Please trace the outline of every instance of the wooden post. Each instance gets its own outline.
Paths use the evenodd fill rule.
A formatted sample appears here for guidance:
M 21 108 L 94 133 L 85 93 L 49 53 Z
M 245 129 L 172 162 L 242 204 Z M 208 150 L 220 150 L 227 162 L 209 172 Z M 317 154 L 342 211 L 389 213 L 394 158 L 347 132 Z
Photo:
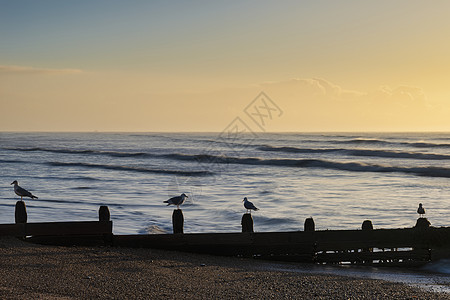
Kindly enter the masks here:
M 312 217 L 305 219 L 304 227 L 304 231 L 315 231 L 315 225 L 314 221 Z
M 373 225 L 371 221 L 372 220 L 364 220 L 362 224 L 362 230 L 365 231 L 369 231 L 373 230 Z M 363 247 L 362 252 L 373 252 L 373 248 L 364 248 Z M 373 260 L 370 260 L 366 261 L 360 261 L 364 264 L 372 264 L 373 262 Z M 369 234 L 371 233 L 366 233 Z M 357 260 L 356 263 L 358 262 Z
M 245 213 L 242 218 L 241 222 L 242 228 L 242 232 L 254 232 L 253 227 L 253 221 L 252 217 L 250 213 Z
M 172 219 L 173 225 L 173 233 L 176 234 L 180 233 L 183 234 L 183 229 L 184 219 L 183 214 L 181 209 L 177 209 L 173 211 Z
M 362 224 L 362 230 L 373 230 L 373 225 L 371 221 L 372 220 L 365 220 Z
M 18 201 L 16 202 L 15 211 L 15 223 L 27 223 L 27 217 L 26 206 L 24 201 Z
M 102 222 L 109 222 L 110 220 L 110 212 L 108 206 L 102 205 L 104 206 L 100 206 L 99 211 L 99 221 Z M 111 233 L 107 233 L 103 234 L 103 239 L 104 245 L 112 245 L 113 243 L 113 236 L 112 231 Z
M 110 221 L 110 212 L 108 206 L 100 206 L 99 211 L 99 221 Z
M 428 220 L 427 218 L 418 218 L 415 226 L 416 229 L 425 229 L 429 228 L 431 224 Z

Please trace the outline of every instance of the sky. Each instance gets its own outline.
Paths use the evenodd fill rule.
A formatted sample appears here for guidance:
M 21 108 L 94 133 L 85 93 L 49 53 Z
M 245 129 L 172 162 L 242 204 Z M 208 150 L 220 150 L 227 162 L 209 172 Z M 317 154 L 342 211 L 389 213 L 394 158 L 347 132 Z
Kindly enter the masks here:
M 131 1 L 0 0 L 0 131 L 36 131 L 221 132 L 237 120 L 251 131 L 286 132 L 339 131 L 450 131 L 450 17 L 450 1 L 381 0 L 377 1 L 324 0 L 310 1 Z

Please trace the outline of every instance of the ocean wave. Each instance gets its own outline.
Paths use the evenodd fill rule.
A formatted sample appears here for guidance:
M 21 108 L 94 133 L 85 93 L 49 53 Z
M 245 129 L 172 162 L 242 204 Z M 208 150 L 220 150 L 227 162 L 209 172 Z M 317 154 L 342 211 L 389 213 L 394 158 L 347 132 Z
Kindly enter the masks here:
M 450 148 L 450 143 L 437 143 L 421 141 L 411 142 L 402 141 L 404 142 L 393 141 L 389 141 L 380 139 L 366 138 L 354 138 L 356 139 L 347 140 L 343 140 L 335 141 L 335 143 L 344 144 L 368 144 L 375 145 L 373 144 L 382 145 L 388 145 L 393 146 L 391 145 L 399 146 L 397 145 L 405 146 L 409 146 L 419 148 Z
M 313 154 L 336 153 L 350 156 L 367 157 L 395 158 L 404 159 L 439 160 L 450 160 L 450 155 L 445 154 L 427 153 L 418 152 L 378 149 L 359 149 L 337 148 L 304 148 L 287 146 L 253 145 L 257 150 L 269 152 Z M 120 158 L 161 158 L 181 160 L 191 160 L 194 155 L 196 160 L 204 161 L 203 154 L 191 154 L 168 153 L 164 154 L 158 153 L 123 151 L 108 151 L 104 150 L 53 148 L 34 147 L 32 148 L 2 148 L 9 150 L 25 152 L 33 152 L 37 151 L 64 154 L 89 155 L 96 155 Z M 402 144 L 417 147 L 427 147 L 425 146 L 443 147 L 450 146 L 450 144 L 439 144 L 419 142 L 392 142 L 376 139 L 366 139 L 357 138 L 347 141 L 332 141 L 331 144 L 336 143 L 374 143 L 396 145 Z M 19 163 L 23 161 L 11 160 L 0 160 L 0 162 L 9 163 Z M 215 153 L 209 152 L 212 154 L 221 153 L 220 149 L 215 149 Z M 250 144 L 243 144 L 239 147 L 248 147 Z M 215 156 L 214 160 L 218 159 Z
M 9 150 L 25 152 L 46 152 L 62 154 L 79 154 L 86 155 L 84 154 L 93 155 L 101 155 L 110 157 L 135 158 L 176 158 L 180 160 L 185 160 L 183 154 L 172 153 L 166 154 L 161 154 L 141 152 L 123 152 L 115 151 L 93 150 L 88 150 L 66 149 L 59 149 L 47 148 L 36 147 L 32 148 L 2 148 Z
M 149 225 L 148 227 L 140 231 L 139 234 L 166 234 L 170 232 L 170 231 L 161 227 L 157 225 Z
M 170 156 L 174 159 L 191 160 L 195 160 L 200 163 L 217 164 L 239 164 L 246 165 L 269 166 L 289 167 L 308 168 L 318 168 L 358 172 L 372 172 L 393 173 L 397 172 L 430 177 L 441 177 L 450 178 L 450 168 L 428 166 L 424 167 L 391 166 L 385 165 L 369 164 L 361 162 L 342 162 L 318 159 L 267 159 L 251 157 L 244 158 L 208 155 L 189 155 L 179 154 Z
M 252 144 L 254 140 L 254 135 L 250 133 L 241 133 L 235 136 L 233 135 L 229 137 L 227 133 L 223 132 L 222 133 L 212 134 L 208 137 L 204 136 L 205 137 L 198 137 L 190 136 L 189 141 L 193 143 L 202 143 L 209 146 L 217 145 L 221 146 L 232 147 L 240 147 L 245 148 Z M 186 142 L 186 137 L 166 137 L 171 141 L 175 141 Z
M 331 148 L 305 148 L 291 147 L 285 146 L 279 147 L 275 146 L 263 145 L 265 146 L 261 146 L 257 147 L 258 150 L 272 152 L 294 153 L 301 153 L 305 154 L 312 153 L 312 154 L 317 153 L 331 153 L 344 151 L 347 149 Z
M 71 204 L 75 204 L 90 205 L 97 206 L 98 204 L 98 203 L 82 201 L 78 201 L 73 199 L 68 200 L 60 199 L 44 199 L 40 197 L 39 199 L 35 200 L 32 201 L 35 202 L 43 202 L 50 203 Z
M 441 177 L 450 178 L 450 168 L 429 166 L 421 167 L 393 166 L 385 165 L 371 164 L 360 162 L 345 162 L 317 159 L 268 159 L 253 157 L 248 157 L 244 158 L 238 157 L 220 156 L 205 154 L 200 155 L 178 154 L 174 153 L 172 154 L 161 155 L 168 159 L 187 161 L 194 161 L 203 164 L 204 169 L 210 169 L 211 164 L 233 164 L 263 166 L 293 167 L 304 168 L 318 168 L 358 172 L 372 172 L 393 173 L 397 172 L 430 177 Z M 109 165 L 74 162 L 50 162 L 46 164 L 53 166 L 70 166 L 92 168 L 111 170 L 130 171 L 148 173 L 165 174 L 189 176 L 207 176 L 215 174 L 208 170 L 200 171 L 164 170 L 129 166 Z
M 341 153 L 346 155 L 355 156 L 375 157 L 392 158 L 412 159 L 433 160 L 450 160 L 450 155 L 442 154 L 423 153 L 417 152 L 413 152 L 390 150 L 357 149 L 331 148 L 318 148 L 320 149 L 312 148 L 284 147 L 266 146 L 260 146 L 257 150 L 274 152 L 293 153 L 301 153 L 305 154 L 310 153 L 314 154 L 317 153 Z
M 60 180 L 64 181 L 68 180 L 73 181 L 71 180 L 90 181 L 101 181 L 101 179 L 99 178 L 87 176 L 46 176 L 40 176 L 37 178 L 47 180 Z
M 285 217 L 282 218 L 278 217 L 269 217 L 261 215 L 257 215 L 256 214 L 255 219 L 257 219 L 259 224 L 261 224 L 261 226 L 275 226 L 283 224 L 284 225 L 293 224 L 297 224 L 300 222 L 296 219 Z
M 391 173 L 398 172 L 422 176 L 433 177 L 441 177 L 450 178 L 450 168 L 428 166 L 418 167 L 381 165 L 375 164 L 369 164 L 361 162 L 341 162 L 332 160 L 314 159 L 268 159 L 256 157 L 232 157 L 224 155 L 204 154 L 184 154 L 178 153 L 154 154 L 139 152 L 121 152 L 89 150 L 52 149 L 42 148 L 26 148 L 19 151 L 53 151 L 61 153 L 88 153 L 103 154 L 115 156 L 143 156 L 155 158 L 161 158 L 179 161 L 183 161 L 198 162 L 203 169 L 197 171 L 157 169 L 123 165 L 117 165 L 99 164 L 80 162 L 47 162 L 43 163 L 51 166 L 92 168 L 108 170 L 126 171 L 146 173 L 175 175 L 188 176 L 208 176 L 216 174 L 210 171 L 212 169 L 211 165 L 218 164 L 232 164 L 287 167 L 310 168 L 318 168 L 358 172 L 378 172 Z M 450 159 L 450 155 L 425 153 L 407 152 L 388 150 L 354 149 L 333 148 L 329 149 L 315 149 L 288 147 L 260 146 L 258 149 L 265 151 L 279 151 L 301 153 L 314 153 L 341 152 L 349 155 L 358 156 L 368 156 L 398 158 L 427 159 L 432 159 L 439 160 Z M 0 162 L 11 163 L 23 163 L 23 161 L 10 160 L 0 160 Z
M 25 161 L 19 160 L 10 160 L 0 159 L 0 163 L 4 163 L 7 164 L 12 163 L 10 164 L 21 163 L 25 163 Z
M 213 175 L 213 173 L 208 171 L 188 171 L 176 170 L 154 169 L 146 168 L 129 166 L 111 165 L 98 164 L 75 162 L 47 162 L 46 164 L 51 166 L 72 167 L 78 167 L 98 169 L 109 170 L 126 171 L 146 173 L 161 174 L 175 175 L 188 176 L 206 176 Z
M 385 140 L 383 140 L 372 138 L 353 138 L 355 139 L 339 141 L 342 143 L 361 144 L 379 144 L 392 143 Z
M 46 152 L 64 154 L 80 154 L 99 155 L 103 155 L 115 157 L 150 157 L 155 156 L 149 153 L 139 152 L 123 152 L 113 151 L 91 150 L 64 149 L 60 148 L 60 149 L 35 147 L 31 148 L 2 148 L 8 150 L 26 152 Z
M 420 148 L 435 148 L 433 147 L 442 148 L 450 148 L 450 144 L 448 143 L 438 143 L 420 142 L 405 142 L 401 144 L 404 144 L 409 145 Z
M 442 273 L 446 274 L 450 274 L 450 259 L 442 259 L 435 262 L 432 262 L 426 265 L 421 269 L 423 269 L 427 271 Z

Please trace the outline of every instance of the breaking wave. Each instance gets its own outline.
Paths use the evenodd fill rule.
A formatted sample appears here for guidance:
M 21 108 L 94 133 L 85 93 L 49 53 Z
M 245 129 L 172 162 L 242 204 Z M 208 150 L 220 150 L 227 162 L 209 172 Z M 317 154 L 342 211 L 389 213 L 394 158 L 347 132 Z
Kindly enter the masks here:
M 450 178 L 450 168 L 429 166 L 421 167 L 410 167 L 381 165 L 358 162 L 342 162 L 318 159 L 266 159 L 251 157 L 246 158 L 210 155 L 205 154 L 201 155 L 169 154 L 164 156 L 169 159 L 196 161 L 200 163 L 213 164 L 233 164 L 267 166 L 292 167 L 305 168 L 320 168 L 338 170 L 360 172 L 376 172 L 391 173 L 398 172 L 422 176 L 433 177 L 441 177 Z
M 152 157 L 153 155 L 148 153 L 140 152 L 124 152 L 112 151 L 90 150 L 66 149 L 56 149 L 48 148 L 34 147 L 32 148 L 3 148 L 3 149 L 16 151 L 29 152 L 46 152 L 64 154 L 81 154 L 100 155 L 104 155 L 114 157 Z
M 345 144 L 363 144 L 390 145 L 388 146 L 396 145 L 409 146 L 419 148 L 450 148 L 450 143 L 433 143 L 420 141 L 414 142 L 395 142 L 384 140 L 379 139 L 359 138 L 354 138 L 356 139 L 335 141 L 336 143 Z
M 45 164 L 52 166 L 69 167 L 77 167 L 136 172 L 188 176 L 207 176 L 214 175 L 214 172 L 208 171 L 211 164 L 233 164 L 286 167 L 309 168 L 318 168 L 358 172 L 377 172 L 392 173 L 397 172 L 421 176 L 450 178 L 450 169 L 445 167 L 425 166 L 394 166 L 378 164 L 372 164 L 361 162 L 343 162 L 331 160 L 317 159 L 293 159 L 287 158 L 269 159 L 254 157 L 235 157 L 207 154 L 186 154 L 176 153 L 158 154 L 139 152 L 123 152 L 88 150 L 52 149 L 42 148 L 30 148 L 26 149 L 13 149 L 19 151 L 44 151 L 61 153 L 94 154 L 121 157 L 138 157 L 159 158 L 180 161 L 198 162 L 202 167 L 200 171 L 159 169 L 141 167 L 135 166 L 100 164 L 81 162 L 46 162 Z M 342 152 L 348 155 L 359 156 L 372 156 L 379 157 L 445 160 L 450 159 L 450 155 L 425 153 L 407 152 L 390 150 L 350 149 L 333 148 L 329 149 L 316 149 L 289 147 L 260 146 L 258 149 L 264 151 L 272 151 L 298 153 L 315 153 Z M 5 161 L 5 163 L 22 163 L 23 161 Z
M 195 156 L 195 159 L 201 162 L 220 163 L 255 165 L 277 166 L 307 168 L 319 168 L 348 171 L 361 172 L 376 172 L 391 173 L 398 172 L 430 177 L 441 177 L 450 178 L 450 168 L 427 166 L 429 167 L 411 167 L 393 166 L 370 164 L 359 162 L 342 162 L 317 159 L 271 159 L 249 158 L 226 157 L 206 155 L 201 156 Z
M 45 164 L 52 166 L 71 167 L 79 167 L 88 168 L 109 170 L 126 171 L 139 172 L 143 173 L 166 174 L 172 175 L 191 176 L 206 176 L 213 175 L 213 173 L 208 171 L 191 171 L 173 170 L 155 169 L 139 167 L 129 166 L 110 165 L 98 164 L 87 163 L 73 162 L 49 162 Z
M 450 259 L 442 259 L 435 262 L 432 262 L 424 266 L 423 269 L 428 271 L 441 273 L 446 274 L 450 274 Z
M 413 152 L 390 150 L 359 149 L 330 148 L 319 149 L 311 148 L 283 147 L 265 146 L 260 146 L 257 150 L 266 151 L 276 152 L 293 153 L 335 153 L 339 153 L 351 156 L 375 157 L 392 158 L 412 159 L 435 160 L 450 160 L 450 155 L 442 154 L 423 153 L 417 152 Z

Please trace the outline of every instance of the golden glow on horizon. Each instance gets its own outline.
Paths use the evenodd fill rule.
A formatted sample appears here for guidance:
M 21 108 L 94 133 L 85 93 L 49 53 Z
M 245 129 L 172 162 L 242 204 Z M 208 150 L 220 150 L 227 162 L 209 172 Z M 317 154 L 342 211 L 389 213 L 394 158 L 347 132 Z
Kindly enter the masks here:
M 117 77 L 105 75 L 87 74 L 52 75 L 43 76 L 29 75 L 20 78 L 8 77 L 7 84 L 3 85 L 2 91 L 7 95 L 2 102 L 6 109 L 1 114 L 0 126 L 3 130 L 14 131 L 171 131 L 221 131 L 236 117 L 242 117 L 246 106 L 253 100 L 260 91 L 265 91 L 284 112 L 283 116 L 271 122 L 265 130 L 272 131 L 449 131 L 449 111 L 444 102 L 430 102 L 421 88 L 409 86 L 388 87 L 384 86 L 372 91 L 362 91 L 346 89 L 323 79 L 294 79 L 238 88 L 219 88 L 205 91 L 193 89 L 193 85 L 185 84 L 193 90 L 167 92 L 160 88 L 157 81 L 133 76 Z M 21 86 L 28 88 L 22 91 Z
M 0 30 L 0 38 L 5 46 L 0 55 L 0 131 L 222 131 L 234 118 L 242 116 L 244 108 L 263 90 L 285 111 L 282 117 L 269 124 L 267 131 L 450 131 L 450 89 L 447 84 L 450 67 L 450 41 L 446 38 L 450 32 L 450 21 L 446 15 L 450 2 L 440 2 L 433 5 L 412 1 L 370 3 L 336 2 L 330 1 L 325 4 L 286 2 L 285 7 L 274 3 L 251 3 L 193 4 L 189 6 L 180 2 L 178 8 L 163 4 L 139 3 L 139 9 L 116 3 L 109 12 L 102 12 L 101 5 L 93 4 L 82 24 L 79 15 L 63 9 L 43 23 L 42 16 L 48 12 L 29 10 L 15 32 Z M 11 2 L 0 16 L 0 28 L 7 28 L 22 15 Z M 34 22 L 35 26 L 26 26 L 27 19 Z M 71 6 L 78 8 L 76 4 L 60 4 Z

